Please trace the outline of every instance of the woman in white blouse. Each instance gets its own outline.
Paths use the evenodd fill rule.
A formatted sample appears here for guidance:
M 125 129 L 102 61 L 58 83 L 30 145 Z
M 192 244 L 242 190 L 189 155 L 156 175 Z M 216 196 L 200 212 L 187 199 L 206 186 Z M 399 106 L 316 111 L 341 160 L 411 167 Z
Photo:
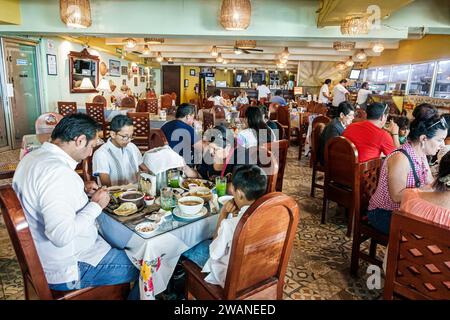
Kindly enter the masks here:
M 274 133 L 264 120 L 263 113 L 259 107 L 250 106 L 246 112 L 246 116 L 248 128 L 240 132 L 237 137 L 237 143 L 245 148 L 248 148 L 264 144 L 276 140 L 276 137 Z
M 222 97 L 221 91 L 220 89 L 216 89 L 211 97 L 208 98 L 209 101 L 214 101 L 214 105 L 220 106 L 224 106 L 224 107 L 228 105 L 227 101 Z

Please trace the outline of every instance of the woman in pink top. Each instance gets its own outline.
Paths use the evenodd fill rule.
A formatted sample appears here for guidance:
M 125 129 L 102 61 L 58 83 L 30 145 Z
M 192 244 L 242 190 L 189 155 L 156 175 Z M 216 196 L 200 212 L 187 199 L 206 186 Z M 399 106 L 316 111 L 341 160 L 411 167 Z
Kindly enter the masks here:
M 450 227 L 450 152 L 447 152 L 440 162 L 438 175 L 435 180 L 432 186 L 434 192 L 428 192 L 417 189 L 413 189 L 405 190 L 401 204 L 400 209 L 401 210 L 433 222 Z
M 413 113 L 414 119 L 411 124 L 408 140 L 401 148 L 391 153 L 384 162 L 381 170 L 377 188 L 370 200 L 367 214 L 369 222 L 374 228 L 383 233 L 388 234 L 390 227 L 390 222 L 392 211 L 400 209 L 400 204 L 404 191 L 409 188 L 419 188 L 432 182 L 432 178 L 426 155 L 435 155 L 442 146 L 447 135 L 448 129 L 448 125 L 443 117 L 439 116 L 436 108 L 428 104 L 421 104 L 414 109 Z

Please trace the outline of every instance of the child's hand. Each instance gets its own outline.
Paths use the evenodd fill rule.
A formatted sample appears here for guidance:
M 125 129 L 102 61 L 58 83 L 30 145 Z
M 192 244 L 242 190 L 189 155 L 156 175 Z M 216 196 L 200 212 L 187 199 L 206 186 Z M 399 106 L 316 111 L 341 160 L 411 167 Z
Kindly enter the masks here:
M 228 201 L 224 204 L 223 210 L 226 214 L 227 215 L 232 212 L 233 216 L 236 216 L 239 210 L 239 209 L 235 203 L 233 199 Z

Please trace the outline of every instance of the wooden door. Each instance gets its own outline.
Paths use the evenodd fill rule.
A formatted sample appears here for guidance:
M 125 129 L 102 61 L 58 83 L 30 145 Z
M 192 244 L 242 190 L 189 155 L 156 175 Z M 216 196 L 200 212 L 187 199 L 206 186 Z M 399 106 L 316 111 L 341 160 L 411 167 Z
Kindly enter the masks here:
M 177 96 L 176 101 L 176 105 L 180 105 L 180 66 L 163 66 L 162 72 L 163 84 L 163 88 L 162 92 L 163 94 L 167 93 L 169 94 L 173 92 L 175 92 Z

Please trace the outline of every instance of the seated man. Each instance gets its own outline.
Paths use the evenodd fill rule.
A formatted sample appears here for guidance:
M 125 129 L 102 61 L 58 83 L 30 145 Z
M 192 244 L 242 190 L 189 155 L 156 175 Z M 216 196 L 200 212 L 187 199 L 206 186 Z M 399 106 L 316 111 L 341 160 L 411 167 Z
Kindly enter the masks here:
M 282 91 L 280 90 L 276 90 L 275 92 L 275 96 L 272 97 L 270 101 L 272 103 L 277 103 L 281 106 L 285 106 L 287 105 L 286 101 L 282 96 Z
M 195 108 L 191 105 L 183 102 L 177 109 L 175 119 L 164 124 L 161 128 L 165 135 L 170 147 L 176 152 L 184 158 L 187 164 L 193 164 L 194 151 L 198 151 L 201 152 L 202 148 L 202 140 L 196 133 L 193 127 L 195 120 L 194 121 L 195 113 Z
M 330 139 L 334 137 L 341 136 L 347 126 L 351 124 L 354 118 L 354 109 L 352 105 L 348 102 L 344 101 L 339 104 L 338 109 L 338 117 L 334 118 L 330 123 L 326 125 L 319 139 L 318 154 L 318 158 L 321 164 L 324 165 L 324 160 L 325 148 L 326 144 Z
M 386 156 L 400 146 L 398 133 L 400 128 L 392 121 L 388 124 L 388 127 L 384 129 L 387 119 L 389 110 L 388 105 L 384 105 L 380 103 L 373 103 L 367 106 L 367 120 L 359 122 L 353 123 L 346 128 L 342 135 L 354 143 L 358 151 L 359 162 L 363 162 L 380 157 L 382 152 Z
M 147 168 L 143 163 L 143 159 L 140 151 L 136 145 L 131 142 L 134 130 L 133 121 L 125 115 L 117 115 L 112 120 L 110 126 L 110 139 L 96 151 L 93 156 L 93 174 L 99 176 L 100 181 L 103 186 L 124 185 L 131 183 L 133 184 L 139 182 L 139 170 L 147 172 Z
M 138 279 L 139 273 L 123 250 L 112 248 L 98 233 L 95 221 L 109 202 L 108 192 L 103 188 L 99 189 L 94 182 L 85 184 L 75 170 L 78 162 L 91 155 L 97 140 L 98 124 L 89 116 L 82 114 L 73 114 L 63 118 L 54 129 L 51 136 L 51 142 L 45 142 L 41 148 L 31 153 L 19 163 L 13 179 L 13 187 L 21 203 L 50 289 L 64 291 L 96 286 L 111 285 L 131 282 Z M 139 297 L 138 285 L 132 297 Z M 86 192 L 92 195 L 90 201 Z
M 213 240 L 205 240 L 184 253 L 183 256 L 195 262 L 199 267 L 203 268 L 201 272 L 210 273 L 206 276 L 205 281 L 224 287 L 227 273 L 231 247 L 235 229 L 237 226 L 241 217 L 254 201 L 264 195 L 267 187 L 267 177 L 261 168 L 255 165 L 246 165 L 238 168 L 233 175 L 232 181 L 231 194 L 235 197 L 223 206 L 219 215 L 216 231 Z

